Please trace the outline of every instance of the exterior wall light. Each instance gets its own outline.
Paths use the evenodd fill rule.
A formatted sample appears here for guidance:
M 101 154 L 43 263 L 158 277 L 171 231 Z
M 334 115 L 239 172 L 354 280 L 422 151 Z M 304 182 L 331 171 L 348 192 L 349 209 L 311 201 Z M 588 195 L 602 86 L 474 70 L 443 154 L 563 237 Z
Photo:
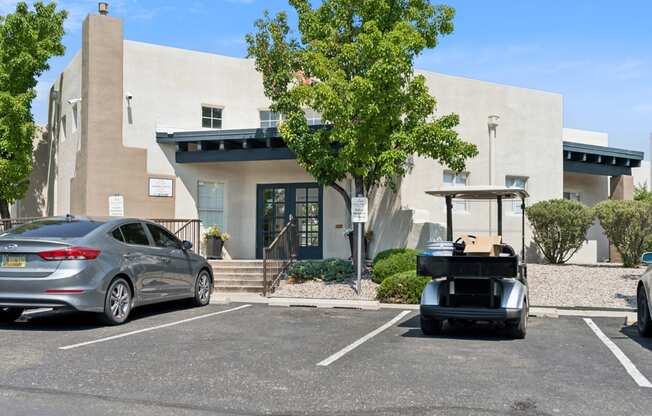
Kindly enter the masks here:
M 99 14 L 104 16 L 107 15 L 108 15 L 109 11 L 108 12 L 109 4 L 106 2 L 99 2 L 98 5 L 98 10 Z

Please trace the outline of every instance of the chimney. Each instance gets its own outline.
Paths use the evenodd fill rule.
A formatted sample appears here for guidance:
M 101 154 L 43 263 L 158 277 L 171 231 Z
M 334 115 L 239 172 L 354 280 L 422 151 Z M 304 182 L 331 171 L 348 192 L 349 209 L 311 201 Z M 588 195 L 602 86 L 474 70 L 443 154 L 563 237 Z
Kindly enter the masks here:
M 98 11 L 100 15 L 104 16 L 108 15 L 109 11 L 108 12 L 109 4 L 106 2 L 99 2 L 98 5 Z

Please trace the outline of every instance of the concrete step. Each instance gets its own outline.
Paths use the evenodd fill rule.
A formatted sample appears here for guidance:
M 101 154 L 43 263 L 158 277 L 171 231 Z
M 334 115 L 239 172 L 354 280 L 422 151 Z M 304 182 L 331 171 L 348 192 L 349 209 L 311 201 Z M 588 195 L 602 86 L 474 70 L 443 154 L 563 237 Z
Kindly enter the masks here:
M 261 283 L 261 285 L 232 285 L 215 284 L 215 292 L 216 294 L 228 292 L 230 293 L 235 292 L 260 293 L 264 292 L 263 291 L 263 287 Z
M 243 279 L 248 280 L 246 279 L 260 280 L 262 281 L 264 277 L 262 273 L 214 273 L 214 277 L 217 281 L 219 279 L 224 280 Z
M 252 266 L 258 266 L 262 267 L 263 263 L 263 260 L 209 260 L 209 264 L 212 266 L 241 266 L 245 267 Z
M 228 287 L 235 286 L 263 286 L 264 281 L 261 279 L 223 279 L 215 278 L 215 286 L 225 286 L 223 287 L 230 286 Z
M 254 273 L 263 274 L 263 267 L 243 267 L 229 266 L 225 267 L 221 266 L 213 266 L 213 272 L 215 275 L 220 274 L 228 274 L 241 273 L 250 274 Z

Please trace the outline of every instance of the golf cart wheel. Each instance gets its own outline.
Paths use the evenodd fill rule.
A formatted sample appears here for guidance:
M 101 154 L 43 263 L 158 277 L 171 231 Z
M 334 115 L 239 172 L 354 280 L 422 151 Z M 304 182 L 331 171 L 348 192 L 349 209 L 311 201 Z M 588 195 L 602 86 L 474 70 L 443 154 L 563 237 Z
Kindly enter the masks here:
M 24 309 L 20 308 L 16 308 L 2 307 L 0 310 L 0 323 L 9 323 L 13 322 L 19 318 L 23 314 Z
M 507 327 L 509 331 L 510 336 L 515 339 L 524 339 L 526 335 L 527 331 L 527 322 L 529 309 L 528 308 L 527 301 L 524 301 L 520 316 L 518 320 L 507 323 Z
M 640 286 L 637 293 L 637 324 L 638 330 L 641 336 L 648 337 L 652 336 L 652 320 L 650 315 L 650 311 L 648 306 L 648 302 L 644 287 Z
M 433 319 L 425 318 L 421 315 L 420 321 L 420 325 L 423 335 L 435 335 L 440 334 L 443 326 L 443 321 Z
M 104 311 L 100 316 L 100 318 L 105 324 L 112 325 L 119 325 L 124 323 L 128 318 L 131 311 L 132 303 L 132 295 L 130 287 L 126 280 L 121 277 L 112 281 L 107 291 L 105 300 Z

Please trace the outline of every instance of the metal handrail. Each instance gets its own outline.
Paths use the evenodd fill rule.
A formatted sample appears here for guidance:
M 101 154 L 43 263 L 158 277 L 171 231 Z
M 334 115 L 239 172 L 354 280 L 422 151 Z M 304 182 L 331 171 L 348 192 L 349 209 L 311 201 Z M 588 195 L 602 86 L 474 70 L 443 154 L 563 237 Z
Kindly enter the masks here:
M 266 296 L 274 291 L 278 285 L 282 277 L 292 263 L 298 258 L 299 242 L 296 218 L 290 216 L 290 220 L 283 228 L 270 245 L 263 248 L 263 295 Z

